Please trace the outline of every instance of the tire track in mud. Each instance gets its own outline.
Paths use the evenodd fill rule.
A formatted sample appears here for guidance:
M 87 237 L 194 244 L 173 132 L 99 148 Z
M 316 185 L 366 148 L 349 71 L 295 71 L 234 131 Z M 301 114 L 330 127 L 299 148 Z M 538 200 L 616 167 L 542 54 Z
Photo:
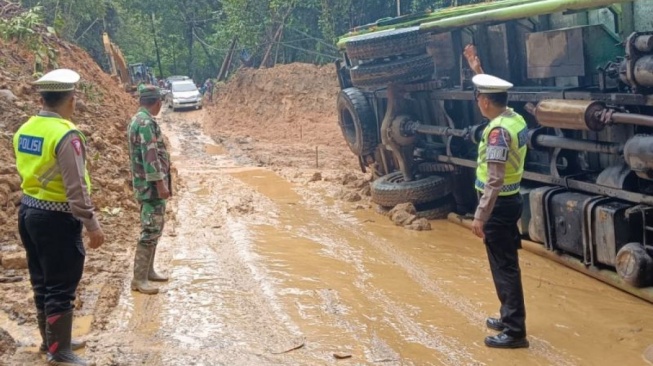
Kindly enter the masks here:
M 363 232 L 355 218 L 344 216 L 336 210 L 327 209 L 322 197 L 311 192 L 308 199 L 305 191 L 299 194 L 303 199 L 289 211 L 279 202 L 268 202 L 274 197 L 266 197 L 269 205 L 265 210 L 280 221 L 287 220 L 296 234 L 322 246 L 323 254 L 337 261 L 349 263 L 355 270 L 356 275 L 353 284 L 369 303 L 375 304 L 386 317 L 387 323 L 407 342 L 416 342 L 436 352 L 436 359 L 443 365 L 483 365 L 455 338 L 444 334 L 433 326 L 426 328 L 400 305 L 389 297 L 385 291 L 370 282 L 371 273 L 361 258 L 363 249 L 352 247 L 338 232 L 324 227 L 326 221 L 351 234 L 359 241 L 356 245 L 373 248 L 402 269 L 409 278 L 433 296 L 450 311 L 461 314 L 470 325 L 483 324 L 484 317 L 478 308 L 465 299 L 443 289 L 441 279 L 435 279 L 385 240 Z M 263 215 L 250 213 L 242 218 L 229 214 L 229 207 L 222 207 L 222 215 L 225 219 L 221 230 L 235 246 L 229 248 L 228 258 L 238 258 L 238 263 L 244 267 L 257 287 L 258 294 L 267 304 L 262 317 L 269 319 L 273 318 L 285 326 L 285 331 L 292 336 L 302 336 L 301 328 L 293 322 L 276 295 L 279 289 L 267 266 L 253 247 L 252 240 L 248 232 L 253 226 L 262 224 Z M 540 347 L 536 344 L 533 348 L 535 354 L 557 365 L 574 365 L 549 347 Z M 182 141 L 183 148 L 204 155 L 199 146 L 213 142 L 205 136 L 193 135 L 194 144 L 188 140 Z M 217 168 L 210 161 L 190 159 L 184 162 L 184 172 Z M 349 329 L 354 329 L 352 336 L 366 343 L 355 331 L 363 327 L 354 319 L 344 321 Z M 238 178 L 230 177 L 228 185 L 234 183 L 256 189 L 250 182 L 238 182 Z M 214 178 L 216 174 L 205 172 L 201 182 Z M 367 354 L 375 354 L 369 343 L 363 351 Z M 231 264 L 217 258 L 218 266 L 228 266 Z M 385 343 L 390 347 L 388 354 L 397 354 L 392 345 Z M 232 190 L 237 196 L 243 194 L 243 189 Z M 235 164 L 231 162 L 216 166 L 220 168 Z M 266 195 L 258 192 L 257 203 Z M 279 226 L 279 222 L 267 222 L 273 226 Z M 308 348 L 317 351 L 320 344 Z M 242 269 L 230 271 L 241 274 Z M 367 360 L 374 362 L 376 356 Z M 341 322 L 348 317 L 339 317 Z M 314 216 L 312 220 L 306 217 Z
M 195 134 L 191 140 L 187 138 L 181 141 L 182 154 L 186 160 L 179 170 L 184 173 L 186 184 L 202 186 L 205 191 L 202 195 L 196 195 L 189 191 L 183 192 L 179 202 L 178 212 L 183 221 L 177 221 L 178 243 L 184 243 L 186 253 L 175 253 L 175 258 L 180 257 L 193 263 L 186 268 L 186 276 L 196 281 L 198 268 L 204 278 L 224 283 L 216 289 L 214 281 L 212 288 L 201 292 L 196 284 L 187 291 L 176 291 L 172 300 L 167 303 L 167 327 L 178 327 L 174 332 L 185 348 L 197 348 L 190 344 L 202 338 L 220 336 L 225 340 L 204 342 L 197 350 L 209 347 L 223 349 L 220 357 L 200 358 L 213 362 L 223 360 L 228 364 L 278 364 L 287 357 L 270 355 L 295 346 L 301 339 L 301 331 L 278 307 L 273 288 L 268 276 L 258 263 L 258 257 L 252 250 L 246 227 L 238 215 L 241 209 L 247 216 L 252 193 L 243 185 L 226 175 L 203 170 L 238 165 L 229 158 L 207 154 L 201 147 L 214 141 L 203 135 Z M 182 328 L 193 329 L 196 335 L 187 339 L 179 331 L 178 306 L 183 304 L 183 297 L 194 299 L 186 303 L 201 314 L 194 315 L 189 324 L 181 324 Z M 185 126 L 179 126 L 173 134 L 186 130 Z M 207 221 L 218 218 L 215 222 L 206 229 Z M 270 207 L 263 205 L 269 212 Z
M 292 225 L 292 231 L 298 236 L 320 245 L 322 254 L 336 261 L 345 262 L 352 266 L 355 271 L 353 284 L 366 299 L 369 304 L 374 304 L 381 309 L 373 313 L 382 313 L 385 319 L 406 342 L 416 342 L 437 352 L 434 356 L 442 365 L 483 365 L 467 351 L 465 346 L 452 337 L 448 337 L 434 329 L 426 329 L 422 326 L 380 289 L 368 280 L 374 275 L 366 266 L 362 257 L 362 250 L 352 248 L 344 237 L 343 233 L 329 227 L 326 223 L 332 224 L 332 217 L 324 217 L 314 211 L 321 211 L 310 208 L 303 201 L 293 205 L 292 209 L 280 209 L 279 218 L 282 225 Z M 290 188 L 290 183 L 276 179 L 274 173 L 266 171 L 264 183 L 281 186 L 286 185 Z M 254 184 L 256 188 L 263 188 L 254 182 L 247 181 L 246 183 Z M 262 192 L 263 196 L 271 192 Z M 321 218 L 326 220 L 317 220 Z
M 202 149 L 207 140 L 203 135 L 183 133 L 194 130 L 186 124 L 165 124 L 173 152 L 183 161 L 177 164 L 183 187 L 171 202 L 169 210 L 176 212 L 177 219 L 168 222 L 157 253 L 157 267 L 171 274 L 171 282 L 160 286 L 163 291 L 157 295 L 149 296 L 131 292 L 128 286 L 124 288 L 118 309 L 113 312 L 108 331 L 97 337 L 92 350 L 98 357 L 99 365 L 131 365 L 135 364 L 158 365 L 184 364 L 207 365 L 283 365 L 288 360 L 303 360 L 302 364 L 316 364 L 317 359 L 296 354 L 290 357 L 282 352 L 296 346 L 301 333 L 274 305 L 273 293 L 267 283 L 269 277 L 264 273 L 258 273 L 257 255 L 251 251 L 241 218 L 231 216 L 238 216 L 238 206 L 252 194 L 248 188 L 226 175 L 215 175 L 216 169 L 237 166 L 231 159 L 217 158 L 205 153 Z
M 395 248 L 396 243 L 390 243 L 386 239 L 369 232 L 364 232 L 357 219 L 349 215 L 345 214 L 336 207 L 327 205 L 321 195 L 304 188 L 297 188 L 298 193 L 304 197 L 311 197 L 305 202 L 310 202 L 314 210 L 331 222 L 344 230 L 348 230 L 358 238 L 364 241 L 370 246 L 380 251 L 397 264 L 418 284 L 433 295 L 443 304 L 464 316 L 468 323 L 484 330 L 485 316 L 480 309 L 469 301 L 444 289 L 442 280 L 436 276 L 432 276 L 429 271 L 417 264 L 408 256 Z M 572 360 L 563 352 L 557 349 L 548 342 L 530 335 L 531 345 L 530 349 L 535 354 L 547 360 L 553 365 L 566 366 L 578 365 L 576 361 Z
M 325 246 L 327 254 L 332 256 L 336 259 L 349 261 L 357 271 L 356 280 L 352 282 L 372 303 L 383 304 L 384 312 L 396 320 L 387 322 L 408 342 L 418 342 L 442 355 L 439 359 L 444 365 L 484 365 L 478 361 L 468 352 L 466 347 L 452 337 L 448 337 L 435 329 L 426 330 L 417 321 L 407 314 L 405 309 L 394 301 L 382 290 L 367 281 L 373 276 L 362 260 L 362 251 L 354 249 L 341 239 L 336 241 L 332 237 L 314 233 L 309 228 L 299 232 L 303 236 Z

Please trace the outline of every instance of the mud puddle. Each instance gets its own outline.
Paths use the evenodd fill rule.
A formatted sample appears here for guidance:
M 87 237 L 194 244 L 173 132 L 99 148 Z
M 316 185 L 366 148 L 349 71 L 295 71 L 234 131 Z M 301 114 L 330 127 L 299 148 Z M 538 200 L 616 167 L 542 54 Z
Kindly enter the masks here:
M 125 289 L 106 332 L 97 337 L 90 350 L 100 365 L 164 365 L 179 364 L 212 365 L 318 365 L 330 364 L 377 365 L 584 365 L 643 364 L 651 351 L 646 351 L 653 338 L 653 315 L 648 304 L 544 259 L 521 252 L 531 349 L 510 351 L 485 348 L 482 338 L 493 333 L 484 328 L 484 318 L 499 311 L 482 243 L 458 226 L 443 222 L 433 222 L 433 232 L 411 232 L 392 225 L 386 218 L 330 198 L 312 185 L 292 183 L 269 169 L 239 165 L 230 155 L 192 128 L 202 112 L 174 115 L 178 120 L 166 126 L 177 168 L 185 186 L 169 204 L 177 219 L 169 222 L 157 253 L 156 266 L 172 276 L 160 295 L 146 296 Z

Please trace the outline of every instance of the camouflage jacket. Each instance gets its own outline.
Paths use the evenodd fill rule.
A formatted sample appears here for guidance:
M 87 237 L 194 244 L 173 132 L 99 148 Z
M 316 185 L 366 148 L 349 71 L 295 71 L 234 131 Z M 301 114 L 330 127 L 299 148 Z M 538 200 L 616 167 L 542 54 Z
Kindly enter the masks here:
M 128 137 L 130 156 L 133 186 L 137 200 L 141 201 L 155 199 L 159 198 L 156 186 L 156 181 L 165 180 L 168 184 L 169 189 L 171 189 L 170 164 L 170 157 L 165 145 L 162 133 L 158 124 L 146 109 L 141 108 L 132 119 L 128 127 Z

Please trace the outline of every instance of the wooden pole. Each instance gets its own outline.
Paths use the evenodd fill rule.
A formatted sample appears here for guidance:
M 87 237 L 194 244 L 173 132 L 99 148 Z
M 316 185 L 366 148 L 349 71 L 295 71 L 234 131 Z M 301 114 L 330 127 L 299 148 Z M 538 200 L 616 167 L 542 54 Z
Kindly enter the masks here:
M 268 46 L 261 63 L 260 68 L 266 67 L 272 49 L 275 43 L 280 37 L 285 24 L 286 19 L 290 16 L 294 8 L 291 6 L 281 19 L 281 23 L 277 29 Z
M 221 81 L 225 79 L 226 77 L 227 72 L 231 62 L 232 56 L 234 52 L 237 40 L 237 37 L 234 37 L 231 44 L 228 52 L 224 59 L 219 73 L 217 77 L 217 81 Z
M 155 17 L 154 12 L 152 12 L 151 17 L 152 25 L 152 29 L 154 41 L 155 46 L 159 72 L 160 79 L 164 77 L 162 69 L 161 59 L 157 40 L 155 25 Z

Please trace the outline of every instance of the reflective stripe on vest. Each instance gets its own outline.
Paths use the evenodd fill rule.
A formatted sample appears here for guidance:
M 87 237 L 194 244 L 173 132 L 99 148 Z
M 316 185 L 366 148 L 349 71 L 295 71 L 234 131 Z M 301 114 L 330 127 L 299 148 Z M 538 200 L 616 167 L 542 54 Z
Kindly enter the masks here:
M 486 158 L 487 146 L 487 142 L 490 132 L 495 128 L 500 127 L 506 130 L 509 134 L 511 139 L 506 164 L 504 183 L 499 194 L 501 196 L 508 196 L 519 192 L 527 149 L 526 145 L 528 129 L 525 120 L 511 109 L 509 109 L 498 117 L 491 121 L 484 131 L 482 139 L 479 145 L 475 187 L 478 191 L 483 191 L 488 179 L 487 156 Z
M 34 116 L 21 126 L 14 136 L 14 147 L 17 169 L 22 179 L 21 187 L 23 194 L 43 201 L 54 202 L 67 202 L 67 197 L 60 170 L 56 157 L 56 149 L 63 138 L 71 131 L 78 131 L 84 142 L 85 138 L 72 122 L 57 117 Z M 89 194 L 91 190 L 90 177 L 85 168 L 85 179 Z

